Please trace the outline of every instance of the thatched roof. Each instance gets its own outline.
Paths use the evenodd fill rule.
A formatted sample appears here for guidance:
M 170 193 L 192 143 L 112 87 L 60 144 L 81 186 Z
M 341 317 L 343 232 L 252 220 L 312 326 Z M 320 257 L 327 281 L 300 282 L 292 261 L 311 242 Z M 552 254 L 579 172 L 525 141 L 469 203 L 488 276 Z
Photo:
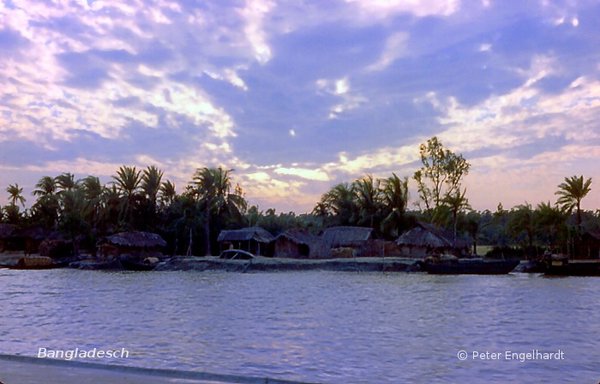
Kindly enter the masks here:
M 340 226 L 338 227 L 332 227 L 325 230 L 322 236 L 323 239 L 329 248 L 358 246 L 371 238 L 373 230 L 372 228 L 362 227 Z
M 20 232 L 20 236 L 24 238 L 29 239 L 40 241 L 44 240 L 50 236 L 51 232 L 41 227 L 37 226 L 36 227 L 32 227 L 24 229 Z
M 226 242 L 239 241 L 248 241 L 253 240 L 260 243 L 269 243 L 274 240 L 274 236 L 270 233 L 264 229 L 260 227 L 248 227 L 243 229 L 233 230 L 225 230 L 221 231 L 218 237 L 217 241 L 220 242 L 228 241 Z
M 17 229 L 16 225 L 3 223 L 0 223 L 0 239 L 5 239 L 13 237 L 16 235 Z
M 432 248 L 465 248 L 469 246 L 468 241 L 461 237 L 457 237 L 455 242 L 453 233 L 442 228 L 427 223 L 419 222 L 416 227 L 402 234 L 396 241 L 397 244 L 401 246 L 423 247 Z
M 396 241 L 397 244 L 403 246 L 427 247 L 430 248 L 440 248 L 451 247 L 451 243 L 449 243 L 446 239 L 435 234 L 421 227 L 416 227 L 402 234 Z
M 133 232 L 125 232 L 119 233 L 106 237 L 103 242 L 120 247 L 139 248 L 148 248 L 165 247 L 167 244 L 165 240 L 159 235 L 154 233 L 135 231 Z
M 288 230 L 278 235 L 275 239 L 275 241 L 281 238 L 286 238 L 293 242 L 298 244 L 302 244 L 311 245 L 315 243 L 319 243 L 323 241 L 321 238 L 306 231 L 299 230 L 295 230 L 291 229 L 293 230 Z

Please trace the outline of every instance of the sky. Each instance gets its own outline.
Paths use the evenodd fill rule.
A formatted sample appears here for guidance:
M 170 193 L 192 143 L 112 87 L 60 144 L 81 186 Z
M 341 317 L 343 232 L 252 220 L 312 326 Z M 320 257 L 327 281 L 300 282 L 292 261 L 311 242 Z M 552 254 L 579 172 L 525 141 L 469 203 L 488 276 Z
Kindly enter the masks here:
M 411 177 L 420 166 L 418 146 L 434 135 L 449 149 L 464 156 L 472 165 L 464 184 L 472 207 L 479 210 L 556 200 L 555 191 L 566 176 L 579 175 L 593 178 L 592 190 L 583 202 L 584 209 L 600 209 L 600 3 L 596 1 L 325 0 L 313 1 L 222 0 L 206 1 L 135 0 L 121 1 L 81 0 L 39 1 L 4 0 L 0 4 L 0 203 L 7 204 L 6 186 L 18 182 L 31 204 L 33 187 L 42 176 L 71 172 L 79 179 L 91 174 L 108 183 L 121 165 L 160 167 L 181 193 L 199 167 L 224 167 L 233 170 L 232 179 L 243 187 L 248 203 L 281 211 L 310 212 L 321 195 L 337 183 L 352 181 L 365 175 Z M 411 181 L 411 204 L 417 201 L 415 182 Z

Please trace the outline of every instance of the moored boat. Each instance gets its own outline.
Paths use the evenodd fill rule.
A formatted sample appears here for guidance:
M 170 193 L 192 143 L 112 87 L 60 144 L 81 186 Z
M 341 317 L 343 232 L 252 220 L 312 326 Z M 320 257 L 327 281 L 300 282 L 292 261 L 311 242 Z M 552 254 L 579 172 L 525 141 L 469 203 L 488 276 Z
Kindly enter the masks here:
M 431 274 L 473 274 L 492 275 L 509 274 L 521 261 L 517 259 L 510 259 L 506 260 L 498 259 L 466 258 L 460 259 L 453 256 L 445 256 L 443 257 L 431 257 L 424 260 L 421 264 L 421 269 Z
M 120 257 L 119 260 L 124 269 L 134 271 L 150 271 L 155 269 L 158 264 L 160 260 L 155 257 L 147 257 L 142 260 L 138 260 L 133 258 L 125 257 Z
M 600 276 L 600 259 L 584 260 L 570 260 L 565 256 L 552 255 L 552 256 L 546 258 L 545 275 L 558 276 Z
M 50 257 L 42 256 L 27 256 L 19 259 L 15 265 L 11 265 L 5 266 L 11 269 L 32 270 L 47 269 L 62 268 L 68 265 L 68 261 L 56 261 Z

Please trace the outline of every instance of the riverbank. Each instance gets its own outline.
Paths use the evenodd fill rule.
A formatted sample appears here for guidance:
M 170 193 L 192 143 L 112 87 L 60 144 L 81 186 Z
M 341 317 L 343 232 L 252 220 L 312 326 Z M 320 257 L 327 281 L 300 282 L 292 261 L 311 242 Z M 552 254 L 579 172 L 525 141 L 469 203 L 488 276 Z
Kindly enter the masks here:
M 256 257 L 250 260 L 229 260 L 216 257 L 174 257 L 158 265 L 156 271 L 184 271 L 193 270 L 197 271 L 220 270 L 234 272 L 269 271 L 292 271 L 313 270 L 336 271 L 377 272 L 402 272 L 419 271 L 417 260 L 397 257 L 374 258 L 312 259 L 296 259 L 278 258 Z

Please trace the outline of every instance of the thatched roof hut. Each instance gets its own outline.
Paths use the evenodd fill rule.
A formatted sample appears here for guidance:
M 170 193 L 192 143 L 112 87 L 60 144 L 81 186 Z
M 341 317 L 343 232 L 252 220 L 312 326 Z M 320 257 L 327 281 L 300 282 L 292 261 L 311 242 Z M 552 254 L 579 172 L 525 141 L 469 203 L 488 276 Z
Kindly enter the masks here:
M 323 239 L 306 231 L 298 230 L 289 230 L 277 236 L 274 241 L 274 257 L 291 258 L 330 258 L 330 252 Z
M 469 247 L 469 242 L 465 239 L 461 237 L 454 238 L 454 234 L 442 228 L 427 223 L 419 222 L 416 227 L 402 234 L 395 242 L 402 248 L 402 253 L 407 256 L 418 257 L 425 257 L 429 254 L 434 253 L 445 253 L 464 254 L 468 253 Z
M 116 246 L 126 248 L 158 248 L 165 247 L 167 244 L 165 240 L 159 235 L 154 233 L 137 231 L 131 232 L 123 232 L 112 235 L 105 238 L 104 242 Z
M 10 224 L 0 223 L 0 252 L 1 252 L 8 248 L 12 248 L 10 246 L 14 241 L 17 236 L 17 226 Z
M 17 233 L 17 226 L 12 224 L 2 223 L 0 223 L 0 239 L 8 239 L 14 237 Z
M 266 255 L 270 253 L 269 244 L 275 239 L 273 235 L 261 227 L 249 227 L 235 230 L 225 230 L 221 231 L 217 239 L 220 244 L 221 250 L 232 248 L 240 249 L 259 255 Z
M 343 226 L 336 227 L 332 227 L 325 230 L 322 235 L 323 240 L 328 248 L 348 247 L 353 248 L 361 247 L 368 240 L 372 237 L 373 229 L 365 227 Z
M 160 250 L 167 245 L 166 241 L 159 235 L 154 233 L 137 231 L 131 232 L 123 232 L 108 236 L 98 241 L 99 255 L 105 259 L 114 258 L 126 254 L 139 258 L 150 257 L 162 257 Z

